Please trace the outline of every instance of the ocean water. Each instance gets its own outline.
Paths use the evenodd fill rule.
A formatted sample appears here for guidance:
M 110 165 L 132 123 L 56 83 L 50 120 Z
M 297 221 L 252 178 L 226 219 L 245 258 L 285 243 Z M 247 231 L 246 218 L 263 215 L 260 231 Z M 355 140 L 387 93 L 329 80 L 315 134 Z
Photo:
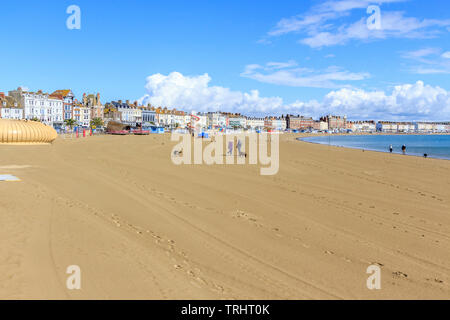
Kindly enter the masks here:
M 402 153 L 401 146 L 406 144 L 406 154 L 418 156 L 422 156 L 426 153 L 430 157 L 450 160 L 450 135 L 358 135 L 360 136 L 352 135 L 345 136 L 333 135 L 322 136 L 303 138 L 299 138 L 299 140 L 315 143 L 337 146 L 377 151 L 385 152 L 389 152 L 389 146 L 392 145 L 394 149 L 394 153 Z

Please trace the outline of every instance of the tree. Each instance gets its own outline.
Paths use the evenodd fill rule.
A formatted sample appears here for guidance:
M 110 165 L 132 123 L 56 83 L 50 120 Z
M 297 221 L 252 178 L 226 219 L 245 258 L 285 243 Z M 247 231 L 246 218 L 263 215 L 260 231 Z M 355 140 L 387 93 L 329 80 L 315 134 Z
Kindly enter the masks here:
M 73 126 L 77 125 L 76 124 L 76 121 L 73 119 L 67 119 L 65 120 L 64 121 L 66 126 L 69 126 L 72 131 Z
M 92 119 L 90 123 L 90 126 L 93 127 L 95 126 L 96 128 L 103 127 L 104 125 L 104 123 L 102 119 L 97 117 L 97 118 Z
M 33 117 L 31 120 L 31 121 L 40 122 L 40 119 L 36 117 Z

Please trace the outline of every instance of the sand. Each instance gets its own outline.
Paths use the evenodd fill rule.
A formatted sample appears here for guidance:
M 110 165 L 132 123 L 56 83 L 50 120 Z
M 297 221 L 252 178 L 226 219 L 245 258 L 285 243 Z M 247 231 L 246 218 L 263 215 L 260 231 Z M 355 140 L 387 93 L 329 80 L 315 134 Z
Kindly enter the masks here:
M 57 139 L 52 146 L 1 146 L 0 173 L 18 176 L 22 182 L 0 182 L 0 298 L 5 299 L 450 299 L 450 161 L 395 155 L 311 144 L 294 140 L 300 135 L 282 135 L 280 145 L 280 170 L 276 176 L 260 176 L 258 166 L 245 165 L 217 166 L 174 166 L 169 158 L 173 143 L 168 135 L 152 136 L 101 136 L 75 140 Z M 81 269 L 82 290 L 68 290 L 66 268 L 77 264 Z M 381 290 L 369 290 L 366 286 L 368 266 L 376 264 L 381 268 Z

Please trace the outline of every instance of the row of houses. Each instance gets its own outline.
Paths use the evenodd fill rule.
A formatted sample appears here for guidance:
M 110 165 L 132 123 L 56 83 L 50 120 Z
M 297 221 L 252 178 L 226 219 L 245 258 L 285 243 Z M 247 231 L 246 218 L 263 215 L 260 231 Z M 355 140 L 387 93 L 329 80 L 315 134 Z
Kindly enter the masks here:
M 56 128 L 62 127 L 67 119 L 73 119 L 77 125 L 88 127 L 92 119 L 99 118 L 103 119 L 104 108 L 100 101 L 100 94 L 95 95 L 91 94 L 84 94 L 81 101 L 76 100 L 72 90 L 58 90 L 50 94 L 40 90 L 36 92 L 26 91 L 19 87 L 18 89 L 9 91 L 7 95 L 0 91 L 0 117 L 5 119 L 28 120 L 36 120 Z
M 377 131 L 388 133 L 441 133 L 450 132 L 450 122 L 399 122 L 381 121 L 377 123 Z
M 42 91 L 32 92 L 19 88 L 8 92 L 8 96 L 0 91 L 0 118 L 15 119 L 37 120 L 56 128 L 63 126 L 65 121 L 72 119 L 76 125 L 88 127 L 93 119 L 100 119 L 105 125 L 110 121 L 117 121 L 132 127 L 149 126 L 155 126 L 169 128 L 194 128 L 198 129 L 237 128 L 283 131 L 287 130 L 296 131 L 343 132 L 367 132 L 404 133 L 416 132 L 421 133 L 450 132 L 450 122 L 421 122 L 357 121 L 348 121 L 346 116 L 327 115 L 316 120 L 312 118 L 299 115 L 289 115 L 278 117 L 249 117 L 236 113 L 218 112 L 198 113 L 190 113 L 175 109 L 141 105 L 136 101 L 132 103 L 128 100 L 113 101 L 102 105 L 99 94 L 84 94 L 79 102 L 71 90 L 57 90 L 50 94 Z
M 450 122 L 403 122 L 381 121 L 367 120 L 369 121 L 348 121 L 346 116 L 339 116 L 329 115 L 322 117 L 317 121 L 303 116 L 291 116 L 286 116 L 288 129 L 314 131 L 348 132 L 367 132 L 402 133 L 445 133 L 450 132 Z

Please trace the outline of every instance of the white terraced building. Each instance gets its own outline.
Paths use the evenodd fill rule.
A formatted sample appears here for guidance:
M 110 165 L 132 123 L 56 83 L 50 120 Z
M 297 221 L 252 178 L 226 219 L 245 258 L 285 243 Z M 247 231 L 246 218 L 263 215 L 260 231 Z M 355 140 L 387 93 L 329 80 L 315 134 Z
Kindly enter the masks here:
M 51 96 L 47 93 L 43 93 L 42 91 L 34 92 L 30 92 L 24 91 L 20 88 L 9 92 L 9 96 L 13 97 L 19 108 L 23 108 L 23 118 L 27 120 L 37 119 L 43 123 L 50 126 L 59 126 L 63 124 L 63 100 Z
M 224 114 L 220 112 L 210 112 L 208 113 L 207 114 L 207 126 L 209 126 L 213 128 L 218 127 L 226 127 L 227 125 L 227 115 Z
M 251 128 L 252 129 L 263 129 L 265 126 L 265 122 L 264 118 L 247 118 L 246 123 L 247 127 Z

